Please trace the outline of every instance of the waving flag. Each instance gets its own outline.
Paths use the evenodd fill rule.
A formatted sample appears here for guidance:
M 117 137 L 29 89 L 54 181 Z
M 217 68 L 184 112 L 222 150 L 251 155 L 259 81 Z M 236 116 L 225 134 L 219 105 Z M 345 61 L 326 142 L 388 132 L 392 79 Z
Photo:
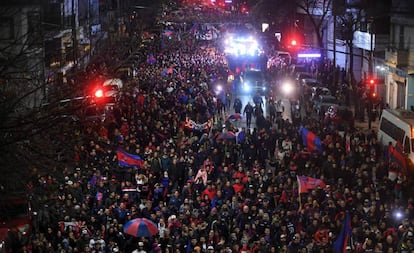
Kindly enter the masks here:
M 197 24 L 193 24 L 193 25 L 190 29 L 190 33 L 195 33 L 197 29 Z
M 143 160 L 137 155 L 131 154 L 126 152 L 126 151 L 119 149 L 116 152 L 118 160 L 118 164 L 123 167 L 134 167 L 132 166 L 142 167 L 143 165 Z
M 170 30 L 164 30 L 163 35 L 166 36 L 170 36 L 174 34 L 174 31 Z
M 334 252 L 337 253 L 345 253 L 348 245 L 348 241 L 350 240 L 352 233 L 351 223 L 350 218 L 350 214 L 348 213 L 346 213 L 345 219 L 344 219 L 341 230 L 338 236 L 333 245 L 334 247 Z
M 152 64 L 156 63 L 156 59 L 154 55 L 152 54 L 154 53 L 150 53 L 147 58 L 147 62 L 148 64 Z
M 187 117 L 183 125 L 185 129 L 196 131 L 200 131 L 209 130 L 211 127 L 213 123 L 213 119 L 210 119 L 204 123 L 201 124 L 197 123 L 193 120 Z
M 322 188 L 326 187 L 326 185 L 322 180 L 306 176 L 297 176 L 299 192 L 299 194 L 302 193 L 306 193 L 310 190 L 314 189 L 318 187 L 322 187 Z
M 309 151 L 312 151 L 317 150 L 318 152 L 322 152 L 322 143 L 319 137 L 309 130 L 303 127 L 301 127 L 300 130 L 302 136 L 303 144 L 303 145 L 307 147 Z
M 401 143 L 399 142 L 397 142 L 394 148 L 391 144 L 389 147 L 389 158 L 391 163 L 395 163 L 400 169 L 403 174 L 406 174 L 407 168 L 407 166 Z

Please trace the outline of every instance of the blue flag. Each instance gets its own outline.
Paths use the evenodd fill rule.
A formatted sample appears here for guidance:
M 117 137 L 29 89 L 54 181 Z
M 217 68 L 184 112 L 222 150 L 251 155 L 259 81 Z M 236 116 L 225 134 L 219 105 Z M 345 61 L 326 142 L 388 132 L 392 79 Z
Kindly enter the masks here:
M 352 231 L 350 218 L 350 214 L 347 212 L 341 228 L 341 230 L 335 241 L 333 245 L 334 247 L 334 252 L 337 253 L 345 253 L 346 251 L 347 246 L 352 234 Z
M 320 154 L 322 151 L 322 143 L 319 137 L 317 136 L 311 131 L 303 127 L 301 127 L 299 131 L 301 132 L 303 143 L 304 146 L 308 148 L 308 150 L 312 152 L 312 151 L 317 150 Z

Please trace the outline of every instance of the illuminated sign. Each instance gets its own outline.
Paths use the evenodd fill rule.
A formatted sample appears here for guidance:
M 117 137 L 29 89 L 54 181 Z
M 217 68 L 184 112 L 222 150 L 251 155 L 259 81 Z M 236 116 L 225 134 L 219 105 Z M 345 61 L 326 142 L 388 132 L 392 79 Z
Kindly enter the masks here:
M 356 31 L 355 30 L 354 36 L 353 43 L 355 47 L 356 47 L 370 51 L 372 45 L 372 50 L 375 50 L 375 34 L 370 35 L 372 34 L 366 32 Z M 371 39 L 371 35 L 372 37 L 372 42 Z
M 321 54 L 319 53 L 300 53 L 296 56 L 299 58 L 320 58 L 321 56 Z

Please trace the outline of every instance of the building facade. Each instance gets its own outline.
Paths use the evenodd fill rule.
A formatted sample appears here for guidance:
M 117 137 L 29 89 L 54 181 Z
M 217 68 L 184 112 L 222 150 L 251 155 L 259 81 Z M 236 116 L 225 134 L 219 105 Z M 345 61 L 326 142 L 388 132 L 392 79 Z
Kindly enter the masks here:
M 387 90 L 387 101 L 391 108 L 401 108 L 410 109 L 414 104 L 414 19 L 414 2 L 407 0 L 393 0 L 390 16 L 391 20 L 390 33 L 390 38 L 385 56 L 385 79 Z

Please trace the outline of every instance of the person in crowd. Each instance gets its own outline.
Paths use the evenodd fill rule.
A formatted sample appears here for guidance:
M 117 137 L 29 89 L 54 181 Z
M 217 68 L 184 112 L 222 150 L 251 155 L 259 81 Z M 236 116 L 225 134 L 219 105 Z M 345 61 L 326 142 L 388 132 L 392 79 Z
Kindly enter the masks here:
M 351 252 L 395 251 L 409 252 L 413 251 L 414 215 L 414 198 L 405 191 L 409 179 L 399 167 L 395 168 L 376 145 L 375 136 L 367 135 L 362 130 L 347 130 L 341 135 L 337 129 L 324 128 L 321 122 L 307 114 L 298 119 L 298 125 L 283 119 L 270 120 L 261 110 L 259 124 L 252 131 L 245 129 L 234 138 L 219 139 L 223 123 L 217 128 L 217 110 L 210 87 L 210 78 L 228 72 L 225 55 L 216 50 L 213 42 L 207 47 L 198 47 L 192 39 L 174 39 L 173 35 L 171 41 L 157 41 L 161 47 L 151 46 L 141 49 L 144 56 L 152 53 L 156 61 L 150 64 L 143 62 L 137 70 L 139 74 L 133 79 L 127 79 L 119 100 L 103 122 L 94 122 L 73 133 L 79 141 L 74 149 L 76 154 L 66 169 L 57 169 L 44 173 L 34 170 L 30 176 L 37 206 L 48 206 L 42 212 L 42 217 L 47 217 L 47 222 L 40 220 L 31 243 L 33 252 L 79 252 L 287 252 L 332 252 L 336 242 L 341 238 L 346 214 L 350 214 L 351 238 L 347 243 Z M 122 225 L 137 217 L 153 220 L 159 232 L 148 238 L 135 237 L 124 232 Z M 305 145 L 299 130 L 300 126 L 307 128 L 321 139 L 322 152 Z M 297 175 L 320 179 L 325 184 L 308 190 L 299 187 Z M 308 63 L 316 69 L 315 74 L 327 79 L 333 65 L 328 60 L 324 66 Z M 280 59 L 271 58 L 275 61 L 270 70 L 280 77 L 285 76 L 288 70 Z M 232 110 L 241 114 L 242 106 L 240 98 L 235 97 Z M 130 154 L 131 159 L 119 160 L 117 154 L 121 149 Z M 404 215 L 397 220 L 392 213 L 398 209 Z M 247 118 L 250 111 L 248 102 L 243 111 Z M 132 159 L 134 164 L 124 164 Z M 190 29 L 183 25 L 180 30 Z M 374 161 L 372 149 L 376 151 Z M 398 169 L 397 173 L 388 168 Z
M 246 115 L 246 127 L 249 128 L 251 127 L 251 122 L 254 110 L 254 107 L 249 103 L 251 102 L 248 102 L 245 107 L 243 111 L 243 115 Z

